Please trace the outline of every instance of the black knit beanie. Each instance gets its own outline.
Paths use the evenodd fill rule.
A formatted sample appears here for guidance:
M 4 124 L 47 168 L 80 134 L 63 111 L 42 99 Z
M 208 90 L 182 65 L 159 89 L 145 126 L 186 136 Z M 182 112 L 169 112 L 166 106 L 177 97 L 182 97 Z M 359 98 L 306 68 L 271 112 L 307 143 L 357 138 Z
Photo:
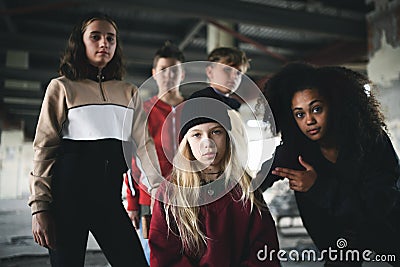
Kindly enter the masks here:
M 182 140 L 184 136 L 188 131 L 191 128 L 197 125 L 210 122 L 216 122 L 222 125 L 227 131 L 232 129 L 230 118 L 228 114 L 228 106 L 224 103 L 216 99 L 205 97 L 198 97 L 196 98 L 192 98 L 184 102 L 184 105 L 181 114 L 181 129 L 179 135 L 179 140 Z

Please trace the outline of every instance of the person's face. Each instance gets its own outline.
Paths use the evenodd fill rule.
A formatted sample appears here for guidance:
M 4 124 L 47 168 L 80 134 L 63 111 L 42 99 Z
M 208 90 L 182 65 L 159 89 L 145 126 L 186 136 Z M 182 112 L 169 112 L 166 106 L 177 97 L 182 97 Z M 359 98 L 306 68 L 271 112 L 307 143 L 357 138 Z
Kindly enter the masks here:
M 159 93 L 164 94 L 169 90 L 178 88 L 180 83 L 184 77 L 184 73 L 182 69 L 181 62 L 174 58 L 159 58 L 156 67 L 152 69 L 152 75 L 156 82 L 158 87 Z
M 204 167 L 213 167 L 219 169 L 223 160 L 225 156 L 226 150 L 226 143 L 227 133 L 223 127 L 218 123 L 212 122 L 197 125 L 189 129 L 188 134 L 188 142 L 193 155 Z
M 211 86 L 219 91 L 224 94 L 232 93 L 237 90 L 241 82 L 242 76 L 245 71 L 245 67 L 243 65 L 235 66 L 227 64 L 223 62 L 217 62 L 210 65 L 206 67 L 206 73 L 209 80 Z
M 328 128 L 328 123 L 329 107 L 325 99 L 320 95 L 316 89 L 304 89 L 306 90 L 299 91 L 295 93 L 292 99 L 292 113 L 298 126 L 305 136 L 314 141 L 321 141 L 327 136 Z
M 83 42 L 85 46 L 86 55 L 89 62 L 92 65 L 99 68 L 104 68 L 112 59 L 114 55 L 116 48 L 117 43 L 116 36 L 116 29 L 108 22 L 104 20 L 95 20 L 88 25 L 85 30 L 83 34 Z

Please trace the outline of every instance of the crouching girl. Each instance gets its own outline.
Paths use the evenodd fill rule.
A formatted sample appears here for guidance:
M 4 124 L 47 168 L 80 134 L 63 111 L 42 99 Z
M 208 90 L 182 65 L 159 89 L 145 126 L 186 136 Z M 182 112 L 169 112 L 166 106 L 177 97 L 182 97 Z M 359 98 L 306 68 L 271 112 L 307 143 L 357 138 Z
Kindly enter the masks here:
M 278 241 L 274 222 L 259 191 L 251 191 L 251 178 L 237 161 L 237 154 L 234 141 L 229 133 L 232 127 L 225 105 L 220 101 L 209 98 L 197 98 L 186 101 L 182 111 L 179 149 L 174 159 L 173 171 L 169 179 L 159 190 L 158 199 L 154 206 L 149 241 L 151 252 L 150 266 L 280 266 L 275 254 L 271 253 L 270 257 L 265 257 L 265 247 L 270 251 L 278 251 Z M 259 256 L 261 250 L 263 257 Z

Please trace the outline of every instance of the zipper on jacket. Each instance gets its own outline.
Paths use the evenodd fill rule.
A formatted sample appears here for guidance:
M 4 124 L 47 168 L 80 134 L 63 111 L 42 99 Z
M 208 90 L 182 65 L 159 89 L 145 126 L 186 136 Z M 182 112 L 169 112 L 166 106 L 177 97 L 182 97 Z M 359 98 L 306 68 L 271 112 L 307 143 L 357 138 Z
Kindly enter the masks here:
M 106 161 L 105 159 L 104 166 L 104 173 L 106 177 L 108 174 L 109 167 L 109 163 L 110 163 L 108 159 Z
M 106 99 L 104 91 L 102 84 L 103 79 L 104 81 L 104 76 L 102 74 L 102 69 L 99 68 L 99 69 L 97 77 L 99 84 L 100 91 L 103 101 L 106 101 Z

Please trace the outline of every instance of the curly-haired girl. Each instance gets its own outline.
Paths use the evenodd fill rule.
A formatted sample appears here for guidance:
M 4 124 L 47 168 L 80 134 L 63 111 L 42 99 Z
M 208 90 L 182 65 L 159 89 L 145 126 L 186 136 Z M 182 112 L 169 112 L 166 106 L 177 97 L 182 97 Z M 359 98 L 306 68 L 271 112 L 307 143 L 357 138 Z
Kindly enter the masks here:
M 377 101 L 371 91 L 367 90 L 371 83 L 366 77 L 347 68 L 334 66 L 326 67 L 317 67 L 303 63 L 290 63 L 267 82 L 264 93 L 274 115 L 277 132 L 281 134 L 282 142 L 277 148 L 273 159 L 272 168 L 262 186 L 264 190 L 273 184 L 278 179 L 288 178 L 290 187 L 295 193 L 298 206 L 304 225 L 319 250 L 338 249 L 337 241 L 342 238 L 346 239 L 347 245 L 346 249 L 357 249 L 360 257 L 355 259 L 343 257 L 335 259 L 328 256 L 326 266 L 335 265 L 334 261 L 359 267 L 363 260 L 368 261 L 360 255 L 362 250 L 372 250 L 379 254 L 395 254 L 400 261 L 400 247 L 398 243 L 400 235 L 400 194 L 398 186 L 398 179 L 400 175 L 399 161 L 387 134 L 385 122 Z M 265 175 L 271 162 L 266 162 L 258 175 Z

